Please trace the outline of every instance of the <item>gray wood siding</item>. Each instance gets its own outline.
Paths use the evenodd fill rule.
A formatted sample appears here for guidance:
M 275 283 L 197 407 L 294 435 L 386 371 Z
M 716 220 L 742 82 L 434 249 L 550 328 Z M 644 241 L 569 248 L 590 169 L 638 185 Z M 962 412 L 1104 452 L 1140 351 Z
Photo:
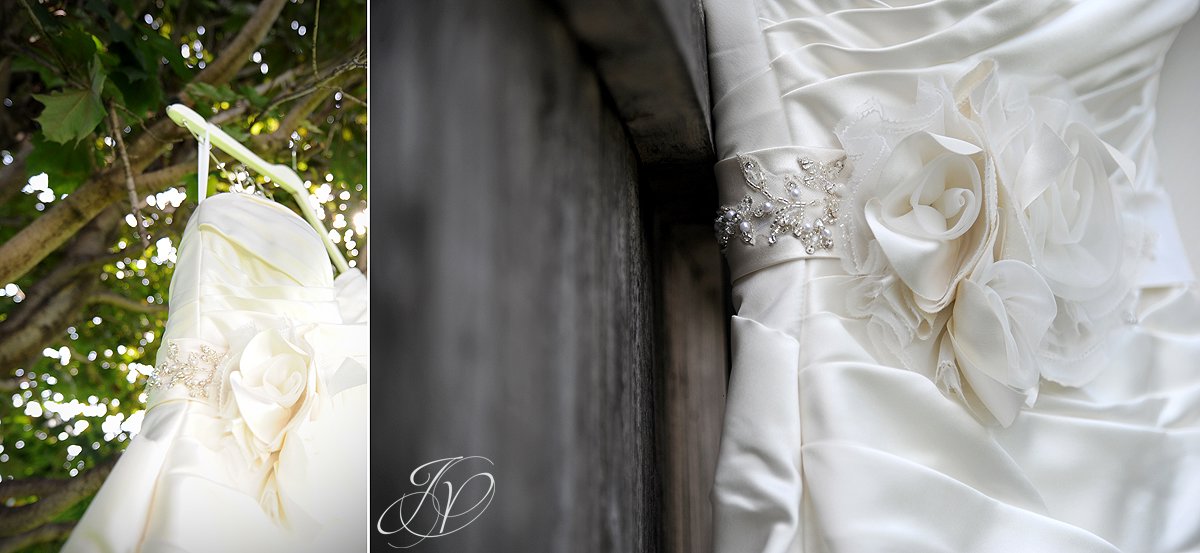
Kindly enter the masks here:
M 413 486 L 407 479 L 413 468 L 442 457 L 481 455 L 495 462 L 496 499 L 480 518 L 459 533 L 424 541 L 412 551 L 582 552 L 705 551 L 714 418 L 723 404 L 725 322 L 719 260 L 711 237 L 683 231 L 680 244 L 664 250 L 657 238 L 675 236 L 673 218 L 662 218 L 655 167 L 687 163 L 696 179 L 689 209 L 713 211 L 707 87 L 698 2 L 627 0 L 604 8 L 583 1 L 407 0 L 371 3 L 372 405 L 372 521 Z M 411 536 L 372 534 L 372 547 L 381 552 L 412 541 Z M 614 18 L 636 16 L 629 35 L 612 26 Z M 680 284 L 659 302 L 664 275 Z M 677 348 L 700 341 L 706 345 L 689 358 Z M 678 330 L 671 321 L 687 321 L 692 304 L 700 317 Z M 698 417 L 690 416 L 710 401 L 719 402 Z M 648 70 L 674 59 L 660 75 Z M 689 302 L 687 294 L 709 296 L 706 301 Z

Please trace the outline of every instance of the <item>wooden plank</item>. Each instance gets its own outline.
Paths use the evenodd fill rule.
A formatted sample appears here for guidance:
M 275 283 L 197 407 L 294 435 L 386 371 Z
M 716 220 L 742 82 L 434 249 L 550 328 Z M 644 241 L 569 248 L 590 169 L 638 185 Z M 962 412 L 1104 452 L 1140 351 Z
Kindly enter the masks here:
M 588 0 L 555 0 L 561 7 L 572 29 L 594 58 L 597 69 L 614 100 L 619 114 L 629 130 L 641 161 L 648 165 L 664 163 L 691 163 L 709 160 L 714 154 L 709 114 L 710 110 L 706 43 L 702 9 L 699 0 L 614 0 L 599 2 Z
M 663 494 L 663 551 L 669 553 L 709 553 L 712 549 L 712 519 L 710 498 L 722 426 L 729 366 L 729 319 L 732 309 L 728 295 L 728 272 L 715 240 L 712 226 L 717 190 L 710 164 L 696 164 L 685 166 L 660 166 L 643 169 L 643 201 L 653 215 L 652 257 L 655 263 L 658 382 L 659 463 Z
M 662 402 L 660 414 L 664 525 L 664 551 L 670 553 L 706 553 L 712 550 L 712 514 L 710 498 L 722 428 L 728 365 L 728 321 L 722 260 L 709 225 L 666 223 L 661 227 L 656 250 L 660 267 L 659 292 L 660 359 Z
M 420 551 L 609 552 L 658 551 L 660 521 L 654 451 L 653 335 L 650 269 L 637 193 L 638 159 L 612 103 L 562 19 L 548 5 L 535 0 L 442 2 L 438 0 L 374 3 L 372 17 L 372 301 L 372 514 L 377 517 L 402 494 L 416 490 L 407 477 L 417 465 L 444 457 L 481 454 L 495 462 L 496 496 L 488 510 L 464 530 L 420 543 Z M 372 545 L 383 552 L 403 543 L 403 534 L 373 535 Z
M 657 363 L 659 476 L 662 484 L 663 551 L 674 553 L 706 553 L 711 551 L 711 490 L 722 425 L 728 369 L 728 279 L 710 225 L 717 204 L 708 89 L 707 58 L 703 13 L 699 0 L 616 0 L 605 2 L 558 0 L 573 31 L 595 60 L 596 67 L 636 147 L 641 163 L 641 199 L 654 228 L 652 256 L 655 264 Z

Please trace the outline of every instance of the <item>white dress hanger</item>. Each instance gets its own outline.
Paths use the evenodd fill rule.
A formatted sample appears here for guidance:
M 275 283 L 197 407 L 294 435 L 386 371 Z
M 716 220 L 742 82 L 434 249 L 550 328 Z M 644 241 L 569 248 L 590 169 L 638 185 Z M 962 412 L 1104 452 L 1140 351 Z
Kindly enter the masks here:
M 182 104 L 174 104 L 167 107 L 167 113 L 171 120 L 188 130 L 199 140 L 200 148 L 198 158 L 199 170 L 198 195 L 201 202 L 206 194 L 206 189 L 209 155 L 209 149 L 214 146 L 237 159 L 250 168 L 267 177 L 294 197 L 304 217 L 317 231 L 325 245 L 328 253 L 339 274 L 349 271 L 350 267 L 341 252 L 329 237 L 327 231 L 308 201 L 308 195 L 300 178 L 291 168 L 283 165 L 268 163 L 215 125 L 210 123 L 192 109 Z
M 198 175 L 197 206 L 205 199 L 207 191 L 207 182 L 209 171 L 209 164 L 211 148 L 210 132 L 208 126 L 206 126 L 203 133 L 198 138 Z

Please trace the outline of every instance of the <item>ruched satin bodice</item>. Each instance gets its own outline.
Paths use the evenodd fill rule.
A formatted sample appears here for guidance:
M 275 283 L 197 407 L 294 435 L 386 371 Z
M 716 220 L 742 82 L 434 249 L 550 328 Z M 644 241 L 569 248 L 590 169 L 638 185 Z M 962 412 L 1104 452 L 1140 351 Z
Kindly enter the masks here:
M 725 159 L 736 152 L 783 146 L 836 147 L 835 124 L 873 97 L 884 103 L 911 103 L 916 75 L 939 75 L 951 79 L 981 59 L 992 58 L 1009 73 L 1064 77 L 1100 123 L 1098 133 L 1143 166 L 1153 155 L 1150 144 L 1159 71 L 1165 55 L 1181 25 L 1198 7 L 1194 0 L 1108 2 L 1101 0 L 1037 0 L 890 2 L 867 0 L 809 0 L 792 2 L 719 0 L 705 2 L 710 43 L 712 84 L 718 159 Z
M 1033 0 L 889 2 L 870 0 L 705 0 L 720 202 L 718 226 L 733 279 L 732 372 L 713 498 L 716 552 L 1168 552 L 1200 551 L 1200 354 L 1200 300 L 1158 172 L 1154 143 L 1155 105 L 1162 62 L 1180 26 L 1197 12 L 1197 0 Z M 990 127 L 989 119 L 956 136 L 950 124 L 987 107 L 979 90 L 960 93 L 954 84 L 994 67 L 987 83 L 1026 86 L 1028 96 L 1055 93 L 1101 146 L 1098 163 L 1073 149 L 1060 163 L 1093 164 L 1099 180 L 1129 175 L 1111 188 L 1116 214 L 1104 212 L 1129 232 L 1109 244 L 1141 261 L 1128 278 L 1133 298 L 1127 311 L 1107 313 L 1117 328 L 1075 368 L 1087 374 L 1068 384 L 1034 376 L 1041 389 L 1001 416 L 961 389 L 979 384 L 956 380 L 966 363 L 949 338 L 927 350 L 905 351 L 893 342 L 918 342 L 932 327 L 963 331 L 976 315 L 961 292 L 926 311 L 884 293 L 899 279 L 925 280 L 944 269 L 931 241 L 901 244 L 918 253 L 903 259 L 881 246 L 858 259 L 836 232 L 833 248 L 813 248 L 805 239 L 812 226 L 810 177 L 828 178 L 842 211 L 826 219 L 841 232 L 882 241 L 889 206 L 920 211 L 922 231 L 978 197 L 980 218 L 1000 221 L 980 234 L 998 243 L 1001 214 L 1032 201 L 970 195 L 970 179 L 946 169 L 954 159 L 979 159 L 976 193 L 1001 194 L 1027 174 L 1004 170 L 1002 149 L 984 151 L 1022 129 L 1016 122 Z M 1047 315 L 1027 315 L 1039 285 L 1020 287 L 1019 314 L 976 336 L 1012 338 L 1039 319 L 1076 308 L 1054 295 Z M 789 192 L 809 210 L 807 227 L 775 213 Z M 1088 199 L 1063 211 L 1099 217 L 1104 205 Z M 943 179 L 951 193 L 931 201 L 920 186 Z M 877 289 L 862 286 L 873 274 L 863 267 L 890 270 Z M 1036 224 L 1070 226 L 1070 218 L 1057 211 Z M 983 249 L 992 264 L 1009 253 L 1003 245 Z M 1027 97 L 1012 93 L 997 105 L 1015 110 Z M 1039 270 L 1064 260 L 1045 255 L 1030 263 Z M 880 135 L 854 145 L 855 133 L 866 127 Z M 1053 126 L 1061 112 L 1029 110 Z M 881 325 L 865 303 L 896 317 Z M 1004 276 L 1012 283 L 1035 270 L 1025 266 Z M 818 171 L 844 158 L 846 174 Z M 883 160 L 870 158 L 876 144 L 887 144 Z M 856 195 L 869 193 L 876 204 L 855 203 Z M 1028 158 L 1039 160 L 1046 150 L 1030 146 Z M 989 288 L 991 306 L 1007 301 Z M 898 277 L 897 260 L 910 264 Z M 782 228 L 777 243 L 766 234 Z
M 168 323 L 163 340 L 181 337 L 202 339 L 224 347 L 231 332 L 248 324 L 270 324 L 287 318 L 300 322 L 337 322 L 341 320 L 331 266 L 320 239 L 312 227 L 282 206 L 265 199 L 243 194 L 217 194 L 200 205 L 190 220 L 177 251 L 177 264 L 191 269 L 175 273 L 170 285 Z
M 166 343 L 178 340 L 185 350 L 204 344 L 223 352 L 230 347 L 231 338 L 267 328 L 320 323 L 329 332 L 361 332 L 354 324 L 365 322 L 366 285 L 362 273 L 354 269 L 335 277 L 321 239 L 310 225 L 286 208 L 267 199 L 247 194 L 226 193 L 213 196 L 199 206 L 189 221 L 177 251 L 177 265 L 188 269 L 175 272 L 170 285 L 168 322 L 162 340 Z M 177 390 L 151 390 L 148 407 L 169 398 L 181 397 Z M 159 348 L 156 366 L 162 366 L 170 348 Z M 360 340 L 349 341 L 360 349 Z

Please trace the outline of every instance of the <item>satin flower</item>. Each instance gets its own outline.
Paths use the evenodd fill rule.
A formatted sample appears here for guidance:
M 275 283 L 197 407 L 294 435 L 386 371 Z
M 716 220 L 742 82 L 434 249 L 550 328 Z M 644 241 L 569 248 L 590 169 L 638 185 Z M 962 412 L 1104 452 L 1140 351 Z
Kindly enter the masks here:
M 1120 210 L 1117 190 L 1132 183 L 1130 163 L 1092 131 L 1080 109 L 1060 88 L 1057 97 L 1029 95 L 1024 80 L 1000 78 L 993 63 L 986 60 L 953 85 L 925 79 L 919 84 L 916 104 L 895 110 L 871 102 L 856 117 L 839 125 L 837 133 L 853 166 L 851 219 L 845 239 L 851 248 L 843 263 L 858 282 L 849 313 L 868 319 L 870 333 L 912 370 L 921 370 L 929 359 L 942 359 L 931 376 L 943 390 L 961 395 L 969 405 L 982 405 L 1001 425 L 1011 424 L 1021 405 L 1033 405 L 1042 377 L 1067 385 L 1081 385 L 1094 376 L 1078 363 L 1120 319 L 1118 308 L 1129 298 L 1135 257 L 1126 253 L 1132 240 Z

